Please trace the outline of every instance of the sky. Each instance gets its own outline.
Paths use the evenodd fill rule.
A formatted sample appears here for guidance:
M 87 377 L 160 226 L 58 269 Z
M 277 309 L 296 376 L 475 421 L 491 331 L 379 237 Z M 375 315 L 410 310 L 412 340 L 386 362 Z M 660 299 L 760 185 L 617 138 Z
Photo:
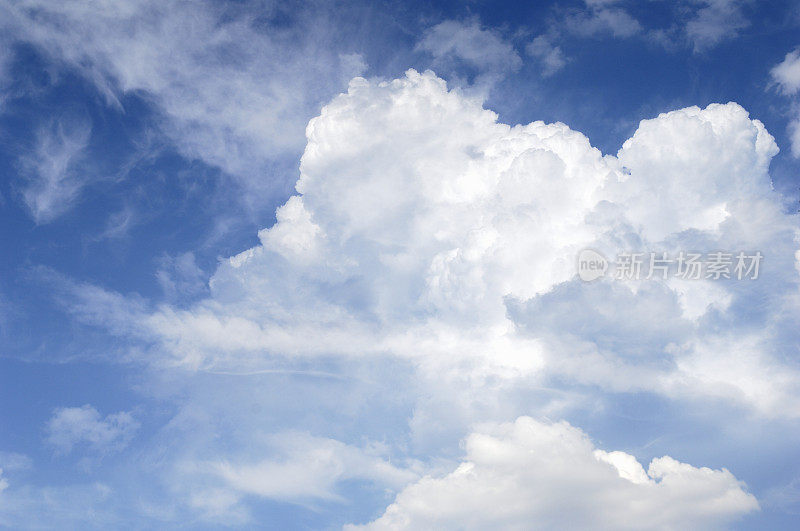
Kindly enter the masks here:
M 745 0 L 590 0 L 562 2 L 363 2 L 0 0 L 0 527 L 14 529 L 797 529 L 800 513 L 800 2 Z M 705 264 L 695 279 L 680 272 L 692 253 Z M 714 254 L 727 257 L 725 275 L 713 275 Z M 580 257 L 598 261 L 601 271 L 591 279 Z M 652 269 L 656 255 L 670 261 L 663 273 Z M 736 270 L 737 255 L 758 269 Z M 623 266 L 641 258 L 641 275 Z

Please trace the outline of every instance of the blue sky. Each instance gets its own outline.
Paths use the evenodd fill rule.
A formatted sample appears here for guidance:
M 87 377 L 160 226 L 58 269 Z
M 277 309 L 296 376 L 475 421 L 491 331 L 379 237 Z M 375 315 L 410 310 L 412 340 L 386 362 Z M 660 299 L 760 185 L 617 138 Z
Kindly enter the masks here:
M 0 3 L 0 526 L 11 528 L 181 528 L 378 529 L 608 528 L 793 529 L 800 513 L 799 223 L 800 190 L 800 3 L 735 0 L 519 2 L 49 2 L 26 0 Z M 760 251 L 766 257 L 758 280 L 580 281 L 573 260 L 586 247 L 603 252 Z

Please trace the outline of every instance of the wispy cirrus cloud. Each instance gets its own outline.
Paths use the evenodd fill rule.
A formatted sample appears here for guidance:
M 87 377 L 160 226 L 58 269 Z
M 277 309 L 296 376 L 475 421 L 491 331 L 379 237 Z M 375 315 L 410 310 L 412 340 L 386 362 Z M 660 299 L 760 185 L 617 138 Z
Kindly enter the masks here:
M 78 1 L 56 3 L 27 0 L 3 3 L 4 23 L 9 38 L 31 44 L 55 63 L 78 72 L 94 84 L 110 104 L 119 106 L 124 95 L 136 94 L 151 102 L 162 115 L 161 128 L 186 157 L 200 159 L 229 173 L 249 192 L 243 196 L 244 202 L 255 193 L 270 194 L 284 187 L 279 175 L 271 175 L 280 157 L 297 155 L 302 149 L 306 121 L 318 111 L 318 105 L 366 68 L 361 57 L 332 31 L 325 14 L 311 9 L 291 11 L 278 3 L 265 3 L 257 17 L 249 11 L 211 2 L 162 2 L 142 0 L 99 6 Z M 271 24 L 273 18 L 282 19 L 281 24 Z
M 84 163 L 91 134 L 91 124 L 86 118 L 68 116 L 54 120 L 37 130 L 33 147 L 19 159 L 24 179 L 21 192 L 24 201 L 37 224 L 49 223 L 72 207 L 77 200 L 82 189 L 94 178 Z

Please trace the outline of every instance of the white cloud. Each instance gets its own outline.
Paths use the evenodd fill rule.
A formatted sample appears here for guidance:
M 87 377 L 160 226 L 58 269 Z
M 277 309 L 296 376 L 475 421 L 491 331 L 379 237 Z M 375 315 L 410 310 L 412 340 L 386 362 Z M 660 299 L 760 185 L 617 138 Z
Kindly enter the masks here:
M 561 46 L 569 37 L 588 38 L 600 38 L 609 35 L 620 39 L 633 37 L 642 34 L 643 26 L 623 8 L 616 5 L 617 0 L 586 0 L 583 7 L 570 9 L 563 12 L 559 11 L 549 23 L 547 32 L 534 38 L 526 47 L 527 54 L 539 59 L 542 64 L 544 76 L 549 76 L 564 67 L 569 61 Z
M 32 465 L 31 459 L 27 455 L 13 452 L 0 451 L 0 469 L 3 469 L 7 471 L 12 470 L 22 470 L 29 469 Z
M 8 87 L 12 84 L 11 67 L 14 57 L 8 38 L 0 38 L 0 110 L 4 109 L 7 100 L 11 95 Z
M 380 448 L 359 449 L 332 439 L 315 437 L 302 433 L 285 433 L 271 437 L 270 444 L 277 456 L 255 462 L 235 463 L 224 461 L 206 464 L 207 470 L 223 479 L 229 488 L 238 493 L 255 495 L 282 501 L 297 501 L 317 499 L 342 501 L 336 490 L 337 485 L 344 481 L 355 479 L 372 481 L 382 486 L 398 489 L 418 477 L 416 473 L 393 466 L 382 456 Z
M 616 39 L 640 38 L 662 46 L 668 51 L 690 46 L 695 53 L 704 52 L 725 41 L 736 38 L 750 23 L 742 9 L 749 0 L 684 0 L 668 3 L 672 16 L 665 20 L 653 18 L 644 24 L 633 15 L 632 2 L 613 0 L 585 0 L 582 7 L 556 9 L 545 36 L 540 36 L 528 46 L 528 53 L 543 60 L 546 76 L 561 67 L 570 59 L 563 54 L 562 49 L 570 38 L 597 39 L 610 36 Z
M 563 52 L 559 46 L 552 45 L 549 38 L 545 35 L 539 35 L 530 42 L 526 47 L 526 52 L 531 56 L 538 58 L 541 62 L 543 66 L 543 76 L 549 76 L 562 69 L 566 65 L 567 60 Z
M 99 241 L 106 239 L 119 239 L 127 236 L 131 228 L 138 223 L 134 211 L 130 206 L 125 206 L 120 210 L 110 215 L 102 232 L 92 239 Z
M 774 82 L 778 84 L 783 93 L 789 95 L 793 95 L 800 91 L 800 50 L 795 50 L 786 54 L 783 61 L 771 69 L 770 73 Z
M 91 125 L 86 119 L 70 117 L 53 121 L 37 131 L 35 143 L 30 153 L 23 156 L 20 161 L 24 174 L 27 178 L 22 191 L 22 196 L 34 219 L 39 224 L 50 222 L 70 208 L 81 190 L 89 180 L 85 169 L 80 166 L 81 159 L 88 145 L 91 132 Z
M 737 36 L 739 32 L 750 24 L 742 10 L 748 0 L 702 0 L 695 2 L 699 7 L 692 17 L 686 22 L 685 27 L 686 38 L 696 51 L 704 51 L 716 45 L 722 41 L 731 39 Z
M 681 109 L 644 121 L 615 157 L 602 155 L 587 138 L 563 125 L 538 122 L 512 127 L 496 122 L 496 115 L 447 87 L 435 74 L 409 71 L 405 78 L 383 83 L 354 79 L 347 94 L 335 98 L 307 127 L 308 142 L 295 195 L 279 212 L 277 224 L 258 233 L 262 243 L 222 263 L 209 282 L 211 296 L 185 309 L 168 306 L 150 309 L 140 303 L 120 308 L 120 296 L 89 287 L 77 287 L 68 304 L 85 320 L 156 344 L 154 359 L 194 369 L 252 371 L 272 362 L 335 357 L 398 357 L 477 396 L 489 380 L 512 384 L 521 377 L 543 384 L 551 380 L 608 390 L 657 392 L 673 398 L 720 396 L 771 417 L 800 415 L 800 379 L 796 370 L 782 361 L 781 350 L 798 340 L 786 327 L 799 308 L 791 296 L 797 289 L 797 217 L 783 213 L 782 198 L 772 189 L 767 166 L 778 149 L 763 125 L 735 103 Z M 574 258 L 585 247 L 597 248 L 609 256 L 635 247 L 676 252 L 680 249 L 763 250 L 768 256 L 760 280 L 748 283 L 697 282 L 697 291 L 680 283 L 632 285 L 607 281 L 586 286 L 575 279 Z M 749 360 L 714 372 L 726 359 Z
M 186 252 L 174 257 L 164 256 L 160 261 L 160 267 L 156 274 L 156 278 L 167 299 L 173 301 L 183 297 L 194 297 L 206 291 L 206 276 L 197 263 L 193 252 Z
M 753 218 L 752 232 L 764 229 L 763 222 L 752 216 L 752 210 L 758 202 L 767 199 L 765 214 L 781 219 L 779 212 L 780 198 L 772 194 L 768 168 L 771 159 L 779 149 L 760 121 L 750 119 L 746 111 L 736 104 L 712 105 L 705 109 L 692 107 L 664 114 L 655 119 L 642 121 L 633 137 L 625 142 L 618 155 L 620 163 L 631 171 L 631 176 L 621 183 L 609 183 L 619 191 L 615 201 L 624 207 L 626 216 L 650 242 L 664 239 L 670 234 L 692 229 L 713 233 L 722 229 L 723 224 Z M 762 243 L 765 234 L 752 236 L 748 244 Z
M 643 122 L 615 156 L 603 156 L 583 135 L 562 124 L 505 125 L 473 99 L 448 89 L 435 74 L 410 71 L 405 78 L 384 82 L 356 79 L 309 124 L 297 193 L 279 212 L 277 224 L 259 233 L 261 244 L 221 263 L 209 282 L 209 295 L 192 304 L 155 306 L 86 285 L 69 285 L 62 298 L 80 319 L 134 340 L 133 354 L 157 365 L 217 373 L 253 374 L 270 369 L 336 370 L 336 364 L 402 360 L 414 370 L 413 385 L 402 388 L 409 403 L 409 440 L 437 454 L 473 423 L 559 410 L 577 389 L 601 404 L 606 393 L 656 393 L 663 399 L 719 408 L 721 418 L 755 413 L 765 418 L 800 416 L 800 377 L 782 354 L 797 343 L 795 323 L 798 312 L 796 217 L 784 213 L 782 199 L 771 187 L 767 166 L 777 147 L 762 125 L 737 104 L 681 109 Z M 195 468 L 168 476 L 170 484 L 192 485 L 180 497 L 211 518 L 244 517 L 247 496 L 280 497 L 275 477 L 293 476 L 285 491 L 296 499 L 331 500 L 351 475 L 395 486 L 407 479 L 407 470 L 331 440 L 338 437 L 330 433 L 313 444 L 326 458 L 307 462 L 291 452 L 222 451 L 211 441 L 185 457 L 173 450 L 173 460 Z M 575 279 L 574 258 L 586 246 L 610 255 L 629 248 L 762 250 L 767 257 L 760 279 L 749 283 L 697 282 L 697 288 L 677 283 L 581 282 Z M 617 465 L 626 479 L 609 477 L 620 486 L 587 491 L 586 504 L 608 495 L 616 506 L 631 498 L 651 507 L 654 515 L 712 525 L 718 521 L 672 487 L 680 476 L 708 488 L 695 496 L 704 501 L 723 499 L 721 491 L 752 505 L 729 474 L 688 467 L 667 459 L 654 462 L 647 477 L 628 455 L 600 454 Z M 740 514 L 739 509 L 708 503 L 720 518 Z M 398 386 L 389 370 L 376 385 Z M 179 440 L 197 440 L 198 432 L 186 429 Z M 552 394 L 530 398 L 538 389 L 554 389 Z M 612 466 L 595 460 L 598 475 Z M 344 399 L 337 393 L 329 393 L 332 404 Z
M 106 485 L 99 483 L 50 487 L 38 487 L 30 485 L 19 485 L 15 482 L 0 492 L 0 526 L 15 529 L 34 529 L 87 528 L 87 515 L 91 515 L 91 526 L 99 528 L 120 527 L 124 523 L 120 515 L 131 508 L 129 504 L 113 506 L 113 491 Z
M 567 31 L 583 37 L 592 37 L 605 33 L 609 33 L 617 38 L 628 38 L 641 33 L 643 29 L 640 23 L 621 7 L 612 6 L 616 2 L 592 1 L 586 1 L 586 9 L 570 13 L 564 21 Z
M 646 471 L 634 456 L 619 451 L 607 452 L 597 449 L 583 432 L 565 422 L 553 423 L 540 422 L 528 417 L 520 417 L 513 423 L 484 426 L 466 439 L 466 458 L 454 471 L 443 477 L 427 476 L 403 490 L 380 518 L 363 527 L 369 529 L 561 529 L 565 528 L 632 529 L 723 528 L 740 517 L 759 508 L 757 501 L 729 471 L 694 467 L 666 456 L 652 460 Z
M 112 104 L 118 105 L 125 94 L 140 94 L 163 112 L 162 127 L 185 155 L 218 166 L 237 177 L 250 191 L 275 192 L 275 183 L 266 178 L 279 156 L 297 154 L 302 148 L 305 123 L 317 112 L 320 101 L 329 97 L 365 68 L 362 60 L 333 32 L 326 12 L 298 11 L 281 27 L 265 27 L 263 22 L 284 16 L 279 4 L 262 4 L 261 18 L 211 2 L 162 2 L 154 0 L 90 3 L 78 1 L 50 2 L 27 0 L 20 2 L 4 2 L 5 25 L 8 36 L 31 43 L 58 62 L 78 70 L 100 90 Z
M 476 70 L 476 78 L 473 82 L 478 88 L 487 89 L 505 75 L 519 69 L 522 65 L 522 60 L 513 45 L 505 39 L 497 29 L 483 29 L 477 18 L 465 21 L 446 20 L 430 28 L 425 32 L 417 45 L 417 49 L 430 53 L 434 58 L 433 66 L 438 70 L 456 70 L 459 62 Z
M 800 90 L 800 50 L 794 50 L 786 55 L 782 62 L 772 68 L 771 75 L 773 82 L 777 84 L 782 93 L 789 96 L 795 96 Z M 792 153 L 794 157 L 800 158 L 800 111 L 798 102 L 794 102 L 792 112 L 794 116 L 789 125 Z
M 111 414 L 103 418 L 95 408 L 89 405 L 78 407 L 57 408 L 47 424 L 47 440 L 59 453 L 70 453 L 76 446 L 85 445 L 94 451 L 103 453 L 119 449 L 126 446 L 140 425 L 129 412 L 122 412 Z
M 791 515 L 800 515 L 800 478 L 796 478 L 789 482 L 770 489 L 764 494 L 762 503 L 764 507 L 774 508 Z

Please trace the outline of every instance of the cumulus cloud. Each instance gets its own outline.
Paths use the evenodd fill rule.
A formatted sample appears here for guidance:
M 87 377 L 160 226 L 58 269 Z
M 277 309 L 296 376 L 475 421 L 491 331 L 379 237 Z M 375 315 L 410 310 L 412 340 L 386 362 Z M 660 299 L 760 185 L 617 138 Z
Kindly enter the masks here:
M 59 453 L 70 453 L 76 446 L 85 445 L 94 451 L 103 453 L 119 449 L 128 444 L 140 425 L 129 412 L 122 412 L 111 414 L 103 418 L 97 410 L 89 404 L 79 407 L 69 407 L 56 409 L 46 425 L 47 440 Z
M 562 124 L 503 125 L 477 102 L 450 91 L 435 74 L 410 71 L 406 78 L 388 82 L 352 81 L 349 92 L 335 99 L 310 124 L 296 195 L 279 209 L 277 224 L 258 233 L 262 243 L 222 263 L 209 282 L 211 296 L 186 309 L 118 304 L 120 296 L 83 286 L 69 304 L 85 320 L 159 344 L 160 359 L 192 368 L 252 370 L 271 358 L 396 355 L 434 371 L 468 361 L 472 376 L 538 377 L 568 376 L 571 381 L 620 391 L 649 390 L 674 396 L 723 394 L 771 415 L 800 414 L 797 372 L 780 362 L 780 350 L 798 339 L 783 328 L 798 307 L 787 294 L 796 291 L 796 216 L 784 214 L 781 197 L 772 190 L 767 167 L 778 148 L 762 125 L 737 104 L 682 109 L 644 121 L 616 156 L 603 156 L 584 136 Z M 587 245 L 611 255 L 629 249 L 764 249 L 769 255 L 760 280 L 748 283 L 674 282 L 637 285 L 609 280 L 588 286 L 575 279 L 574 258 Z M 738 344 L 736 352 L 725 350 L 728 359 L 747 360 L 719 373 L 710 368 L 725 361 L 715 349 Z M 613 300 L 631 313 L 613 309 L 596 314 Z
M 88 120 L 78 117 L 65 117 L 54 121 L 38 129 L 33 149 L 21 158 L 20 162 L 25 180 L 22 190 L 22 196 L 34 220 L 39 224 L 50 222 L 70 208 L 89 179 L 85 169 L 79 165 L 90 140 L 91 126 Z
M 685 527 L 709 529 L 722 528 L 742 516 L 759 508 L 757 501 L 729 471 L 695 467 L 667 456 L 652 459 L 646 471 L 634 456 L 620 451 L 607 452 L 596 448 L 584 433 L 565 422 L 551 423 L 520 416 L 514 423 L 488 425 L 471 434 L 465 441 L 466 458 L 454 471 L 442 477 L 427 476 L 403 490 L 380 518 L 364 526 L 350 526 L 349 529 L 531 529 L 591 528 L 596 529 L 673 529 Z
M 105 327 L 133 347 L 129 353 L 155 365 L 204 374 L 254 374 L 275 369 L 337 370 L 337 366 L 401 363 L 413 373 L 413 384 L 402 388 L 412 444 L 437 452 L 462 436 L 467 426 L 530 414 L 559 414 L 575 393 L 585 393 L 598 405 L 612 393 L 651 393 L 662 399 L 719 408 L 722 417 L 757 413 L 763 418 L 800 416 L 800 376 L 784 355 L 799 343 L 795 322 L 800 312 L 797 260 L 797 216 L 785 212 L 783 198 L 772 189 L 768 169 L 778 147 L 763 125 L 735 103 L 680 109 L 642 122 L 616 155 L 602 155 L 585 136 L 560 123 L 503 124 L 477 101 L 451 89 L 433 73 L 412 71 L 392 82 L 357 78 L 309 123 L 296 194 L 278 210 L 276 224 L 259 232 L 260 244 L 221 262 L 208 284 L 209 294 L 187 305 L 155 305 L 93 286 L 60 281 L 60 299 L 82 322 Z M 592 504 L 595 496 L 614 507 L 642 503 L 641 520 L 662 527 L 690 522 L 719 526 L 756 506 L 729 473 L 695 468 L 667 458 L 654 461 L 646 471 L 627 454 L 597 453 L 587 442 L 578 454 L 593 475 L 563 488 L 564 504 L 578 503 L 564 492 L 585 487 L 586 519 L 598 514 L 610 528 L 618 516 Z M 296 495 L 328 500 L 355 470 L 361 478 L 397 486 L 411 474 L 384 459 L 332 441 L 336 436 L 313 440 L 307 452 L 325 457 L 306 464 L 294 453 L 224 452 L 224 461 L 204 450 L 184 460 L 194 472 L 175 476 L 207 478 L 186 496 L 208 514 L 237 514 L 245 495 L 277 496 L 270 474 L 291 473 L 307 479 L 293 488 Z M 761 250 L 766 256 L 758 281 L 580 281 L 575 275 L 575 257 L 588 246 L 610 257 L 629 250 Z M 503 485 L 534 481 L 508 464 L 495 477 Z M 543 506 L 519 504 L 512 517 L 553 517 Z M 529 433 L 559 429 L 580 441 L 573 427 L 545 428 L 521 420 Z M 398 388 L 394 371 L 378 372 L 377 385 Z M 327 397 L 333 404 L 345 399 L 339 391 Z

